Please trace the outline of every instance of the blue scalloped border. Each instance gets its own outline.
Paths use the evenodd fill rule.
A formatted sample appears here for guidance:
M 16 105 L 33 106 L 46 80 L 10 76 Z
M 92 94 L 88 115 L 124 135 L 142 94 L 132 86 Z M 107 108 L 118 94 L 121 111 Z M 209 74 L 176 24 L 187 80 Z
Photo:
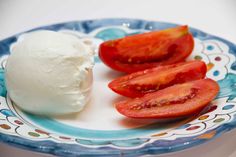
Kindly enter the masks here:
M 158 140 L 152 143 L 147 144 L 141 148 L 128 150 L 115 148 L 106 146 L 98 148 L 90 148 L 75 144 L 68 144 L 58 143 L 51 141 L 37 141 L 37 142 L 19 137 L 2 133 L 0 133 L 0 141 L 16 147 L 26 149 L 32 151 L 44 153 L 51 154 L 59 156 L 103 156 L 136 156 L 150 154 L 150 155 L 168 153 L 177 151 L 189 148 L 206 142 L 216 138 L 225 132 L 229 131 L 236 127 L 236 118 L 229 123 L 225 124 L 213 129 L 216 133 L 214 137 L 210 139 L 202 139 L 196 138 L 197 136 L 178 138 L 175 140 L 170 141 L 168 140 Z M 111 25 L 121 25 L 128 22 L 131 29 L 144 29 L 148 30 L 153 29 L 163 29 L 176 26 L 176 24 L 161 22 L 149 21 L 137 19 L 124 19 L 126 18 L 116 19 L 112 18 L 110 19 L 103 19 L 91 20 L 77 21 L 62 23 L 47 26 L 39 27 L 26 32 L 42 29 L 54 30 L 67 29 L 75 30 L 87 33 L 99 27 Z M 216 39 L 225 43 L 230 47 L 230 53 L 236 55 L 236 45 L 226 40 L 203 32 L 194 28 L 190 29 L 194 36 L 202 40 Z M 9 53 L 9 45 L 14 42 L 21 33 L 14 36 L 5 39 L 0 42 L 0 56 L 4 55 Z M 236 62 L 234 62 L 231 68 L 236 70 Z M 187 142 L 189 144 L 183 144 Z M 211 132 L 212 130 L 207 131 Z

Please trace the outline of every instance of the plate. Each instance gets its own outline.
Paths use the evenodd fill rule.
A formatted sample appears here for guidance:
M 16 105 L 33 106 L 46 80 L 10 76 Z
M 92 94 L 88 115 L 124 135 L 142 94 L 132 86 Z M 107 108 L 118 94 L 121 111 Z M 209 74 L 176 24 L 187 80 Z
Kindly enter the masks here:
M 220 86 L 220 91 L 216 99 L 198 116 L 180 120 L 172 121 L 168 123 L 152 120 L 137 120 L 126 118 L 119 114 L 114 108 L 113 103 L 124 98 L 119 96 L 108 89 L 107 83 L 121 74 L 110 69 L 102 63 L 95 54 L 94 81 L 91 101 L 81 113 L 55 117 L 42 117 L 29 114 L 23 112 L 17 108 L 7 95 L 4 80 L 4 69 L 11 46 L 17 39 L 24 32 L 0 41 L 0 128 L 0 141 L 21 148 L 33 151 L 62 156 L 128 156 L 153 155 L 173 152 L 189 148 L 207 142 L 236 127 L 236 64 L 235 59 L 236 51 L 236 47 L 233 43 L 218 37 L 208 34 L 196 29 L 192 28 L 190 30 L 194 36 L 195 44 L 194 50 L 188 60 L 202 60 L 206 62 L 208 70 L 207 77 L 217 80 Z M 159 30 L 176 26 L 176 24 L 152 21 L 148 21 L 135 19 L 101 19 L 95 20 L 76 21 L 40 27 L 27 32 L 44 29 L 64 32 L 74 35 L 89 43 L 95 48 L 96 52 L 99 44 L 105 40 L 113 39 L 148 31 L 155 30 Z

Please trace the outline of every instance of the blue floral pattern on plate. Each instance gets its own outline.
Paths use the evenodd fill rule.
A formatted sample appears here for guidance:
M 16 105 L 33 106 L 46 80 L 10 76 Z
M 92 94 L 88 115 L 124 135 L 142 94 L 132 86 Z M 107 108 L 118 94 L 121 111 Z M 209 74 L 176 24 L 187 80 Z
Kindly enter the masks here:
M 78 137 L 71 136 L 67 134 L 59 133 L 55 130 L 51 130 L 50 128 L 40 127 L 40 121 L 43 125 L 46 123 L 54 125 L 62 125 L 48 118 L 39 118 L 29 114 L 27 119 L 19 113 L 6 94 L 7 93 L 4 82 L 4 69 L 11 44 L 15 42 L 20 34 L 8 38 L 4 40 L 0 41 L 0 61 L 1 65 L 0 74 L 0 141 L 5 142 L 18 147 L 34 151 L 52 154 L 62 156 L 118 156 L 122 155 L 127 156 L 135 156 L 149 154 L 159 154 L 172 152 L 188 148 L 206 142 L 219 136 L 223 133 L 236 127 L 236 92 L 235 88 L 236 78 L 236 65 L 235 60 L 236 46 L 228 41 L 205 33 L 196 29 L 190 28 L 195 40 L 195 50 L 189 59 L 196 59 L 203 60 L 207 63 L 208 71 L 207 76 L 218 81 L 221 88 L 220 92 L 216 100 L 203 111 L 201 115 L 190 120 L 189 119 L 181 123 L 177 128 L 173 128 L 169 131 L 149 132 L 147 136 L 142 136 L 134 138 L 129 137 L 121 139 L 98 139 Z M 176 26 L 176 24 L 158 22 L 132 19 L 104 19 L 100 20 L 91 20 L 70 22 L 41 27 L 29 31 L 33 31 L 43 29 L 58 31 L 62 31 L 76 35 L 81 38 L 90 41 L 96 50 L 102 41 L 118 38 L 147 31 L 159 29 L 163 29 Z M 99 65 L 100 59 L 96 56 L 95 60 Z

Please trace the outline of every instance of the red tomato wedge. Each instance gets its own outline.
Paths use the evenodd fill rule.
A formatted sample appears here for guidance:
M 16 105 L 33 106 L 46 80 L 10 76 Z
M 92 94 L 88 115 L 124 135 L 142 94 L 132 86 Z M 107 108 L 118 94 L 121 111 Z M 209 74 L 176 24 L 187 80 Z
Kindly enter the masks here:
M 189 62 L 184 62 L 170 65 L 162 66 L 160 66 L 129 74 L 116 79 L 109 83 L 108 86 L 115 92 L 121 95 L 134 98 L 135 97 L 140 97 L 148 93 L 154 92 L 161 89 L 177 84 L 195 80 L 202 79 L 204 78 L 206 74 L 207 68 L 205 63 L 201 61 L 187 61 Z
M 176 63 L 182 61 L 193 51 L 194 43 L 192 35 L 190 34 L 187 26 L 178 26 L 178 27 L 166 29 L 167 30 L 156 31 L 140 34 L 129 36 L 122 38 L 114 40 L 107 41 L 102 43 L 99 48 L 99 56 L 102 61 L 108 66 L 113 69 L 118 71 L 130 73 L 161 65 L 166 65 Z
M 115 105 L 117 110 L 122 114 L 128 117 L 137 118 L 157 118 L 155 119 L 164 118 L 173 118 L 189 116 L 197 113 L 201 111 L 204 107 L 208 105 L 208 103 L 214 99 L 219 91 L 218 83 L 210 79 L 201 79 L 203 80 L 198 80 L 182 84 L 178 84 L 153 93 L 148 94 L 140 98 L 133 99 L 125 101 L 120 102 Z

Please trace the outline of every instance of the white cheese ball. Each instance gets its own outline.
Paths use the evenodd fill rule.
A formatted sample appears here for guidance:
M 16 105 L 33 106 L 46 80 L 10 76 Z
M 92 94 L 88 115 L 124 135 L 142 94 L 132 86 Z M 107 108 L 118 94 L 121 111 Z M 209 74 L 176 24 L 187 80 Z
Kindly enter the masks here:
M 81 111 L 89 100 L 93 77 L 92 76 L 92 70 L 94 63 L 93 51 L 89 46 L 85 44 L 78 38 L 72 35 L 57 32 L 43 30 L 22 35 L 18 40 L 11 48 L 11 53 L 7 61 L 6 68 L 6 77 L 5 75 L 7 91 L 10 97 L 18 107 L 26 111 L 34 114 L 47 115 L 57 115 L 71 113 Z

